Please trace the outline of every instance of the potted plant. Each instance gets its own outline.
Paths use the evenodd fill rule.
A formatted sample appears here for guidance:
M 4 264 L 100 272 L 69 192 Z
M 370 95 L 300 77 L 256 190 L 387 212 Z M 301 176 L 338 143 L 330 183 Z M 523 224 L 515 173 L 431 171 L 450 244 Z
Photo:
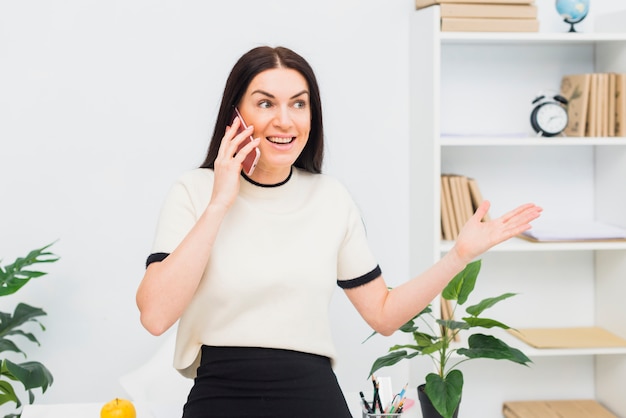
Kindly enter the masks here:
M 9 402 L 15 402 L 15 411 L 21 410 L 22 402 L 18 396 L 12 382 L 20 382 L 24 389 L 28 394 L 28 402 L 33 404 L 34 398 L 33 389 L 40 388 L 43 394 L 53 382 L 52 374 L 41 362 L 31 361 L 16 363 L 5 357 L 8 351 L 26 357 L 25 353 L 17 345 L 12 337 L 22 337 L 39 345 L 37 338 L 24 326 L 28 323 L 37 323 L 42 330 L 46 328 L 39 322 L 38 318 L 47 314 L 42 309 L 19 302 L 12 313 L 0 311 L 0 406 Z M 48 273 L 27 269 L 35 264 L 56 262 L 59 258 L 54 254 L 47 251 L 51 244 L 44 247 L 31 251 L 26 257 L 18 258 L 11 264 L 4 266 L 0 265 L 0 296 L 7 296 L 15 293 L 32 279 L 43 276 Z M 21 416 L 20 412 L 5 415 L 5 418 L 17 418 Z
M 399 331 L 411 334 L 415 344 L 397 345 L 391 347 L 388 354 L 375 360 L 370 371 L 370 376 L 383 367 L 394 365 L 402 360 L 422 355 L 431 357 L 436 367 L 436 371 L 427 375 L 424 383 L 417 388 L 424 418 L 433 417 L 453 418 L 457 416 L 463 388 L 463 374 L 457 367 L 465 361 L 479 358 L 502 359 L 525 365 L 532 361 L 519 350 L 511 347 L 496 337 L 479 333 L 472 333 L 467 340 L 467 347 L 460 347 L 454 343 L 462 331 L 468 331 L 474 328 L 496 328 L 509 329 L 510 327 L 496 320 L 482 317 L 482 313 L 499 302 L 516 294 L 506 293 L 496 297 L 484 299 L 479 303 L 466 308 L 467 315 L 459 320 L 454 320 L 454 313 L 458 306 L 465 304 L 474 288 L 481 266 L 481 259 L 469 264 L 458 274 L 454 277 L 444 289 L 441 295 L 444 300 L 456 302 L 449 319 L 435 319 L 430 305 L 402 326 Z M 427 331 L 420 329 L 423 324 Z M 439 330 L 434 329 L 437 323 Z M 368 339 L 377 333 L 374 332 Z M 429 412 L 434 407 L 435 411 Z

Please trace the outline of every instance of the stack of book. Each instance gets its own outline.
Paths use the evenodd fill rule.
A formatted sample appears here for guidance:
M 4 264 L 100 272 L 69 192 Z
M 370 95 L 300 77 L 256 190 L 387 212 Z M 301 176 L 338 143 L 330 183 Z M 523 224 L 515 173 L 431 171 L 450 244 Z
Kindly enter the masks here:
M 474 213 L 483 200 L 482 196 L 477 183 L 475 179 L 460 175 L 448 174 L 442 174 L 441 179 L 441 235 L 444 240 L 455 240 L 457 237 L 462 227 Z M 488 213 L 482 220 L 489 220 Z
M 626 136 L 626 74 L 620 73 L 592 73 L 588 74 L 577 74 L 565 75 L 561 82 L 561 95 L 568 99 L 568 125 L 564 132 L 567 136 L 578 137 L 621 137 Z
M 415 0 L 417 9 L 436 5 L 440 5 L 441 21 L 441 31 L 466 32 L 537 32 L 539 28 L 539 21 L 537 17 L 537 8 L 533 0 Z
M 505 418 L 531 418 L 535 417 L 550 418 L 558 418 L 562 417 L 575 418 L 616 418 L 618 417 L 601 404 L 595 400 L 591 399 L 558 400 L 513 401 L 504 402 L 503 407 L 503 414 Z

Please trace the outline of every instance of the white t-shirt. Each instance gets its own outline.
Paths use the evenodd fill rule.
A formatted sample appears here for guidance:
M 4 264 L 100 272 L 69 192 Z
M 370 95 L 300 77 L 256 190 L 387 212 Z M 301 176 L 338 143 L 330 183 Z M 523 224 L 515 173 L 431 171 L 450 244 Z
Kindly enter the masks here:
M 201 281 L 195 295 L 179 321 L 174 361 L 174 367 L 187 377 L 195 377 L 200 358 L 200 345 L 263 347 L 287 349 L 327 356 L 333 361 L 336 354 L 329 327 L 328 306 L 336 286 L 349 287 L 365 283 L 380 275 L 380 270 L 368 244 L 361 216 L 353 200 L 342 184 L 326 175 L 310 173 L 294 168 L 288 181 L 275 186 L 262 186 L 242 178 L 239 194 L 222 223 Z M 211 197 L 214 172 L 210 169 L 196 169 L 184 174 L 171 188 L 161 212 L 151 258 L 159 254 L 164 257 L 175 249 L 205 210 Z

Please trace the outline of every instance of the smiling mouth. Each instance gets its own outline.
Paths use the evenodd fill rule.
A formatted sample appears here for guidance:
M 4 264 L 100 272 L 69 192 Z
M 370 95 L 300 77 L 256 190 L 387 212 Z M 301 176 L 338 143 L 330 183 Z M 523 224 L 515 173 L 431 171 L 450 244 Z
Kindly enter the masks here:
M 294 141 L 296 137 L 267 137 L 266 139 L 270 142 L 277 144 L 288 144 Z

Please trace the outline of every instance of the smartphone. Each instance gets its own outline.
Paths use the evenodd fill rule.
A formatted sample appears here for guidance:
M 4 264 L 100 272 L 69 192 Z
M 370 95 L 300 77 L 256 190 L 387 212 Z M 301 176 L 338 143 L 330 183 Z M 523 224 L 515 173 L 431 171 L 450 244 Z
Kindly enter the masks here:
M 255 147 L 248 153 L 242 164 L 242 170 L 247 176 L 251 176 L 259 160 L 260 156 L 260 151 L 258 147 Z M 237 107 L 234 107 L 234 111 L 233 122 L 235 118 L 239 118 L 240 124 L 237 134 L 238 134 L 247 129 L 247 126 Z M 244 141 L 238 146 L 237 153 L 248 143 Z M 248 140 L 252 141 L 255 139 L 251 135 Z

